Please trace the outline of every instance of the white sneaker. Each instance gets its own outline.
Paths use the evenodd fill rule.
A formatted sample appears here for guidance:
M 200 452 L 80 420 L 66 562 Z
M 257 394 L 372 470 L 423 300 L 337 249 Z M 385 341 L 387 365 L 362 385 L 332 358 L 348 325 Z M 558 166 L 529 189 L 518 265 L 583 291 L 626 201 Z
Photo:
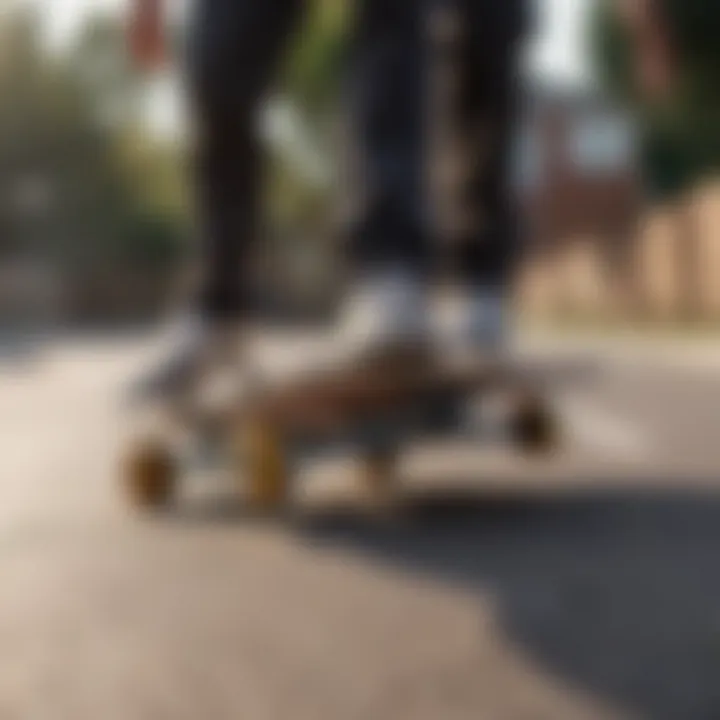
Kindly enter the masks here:
M 211 323 L 195 315 L 187 315 L 172 323 L 166 332 L 162 344 L 168 348 L 163 351 L 160 359 L 151 365 L 151 371 L 137 383 L 134 394 L 144 397 L 172 397 L 192 392 L 206 373 L 214 368 L 224 365 L 229 366 L 237 362 L 240 354 L 238 329 L 234 323 Z
M 504 353 L 509 341 L 509 315 L 507 298 L 496 289 L 482 288 L 473 288 L 468 294 L 461 312 L 460 327 L 460 340 L 463 348 L 475 352 L 488 354 L 492 356 Z
M 387 355 L 392 357 L 397 352 L 423 352 L 428 349 L 430 337 L 429 302 L 425 285 L 420 278 L 400 269 L 388 268 L 362 278 L 350 292 L 340 321 L 340 341 L 343 353 L 355 358 L 381 358 Z

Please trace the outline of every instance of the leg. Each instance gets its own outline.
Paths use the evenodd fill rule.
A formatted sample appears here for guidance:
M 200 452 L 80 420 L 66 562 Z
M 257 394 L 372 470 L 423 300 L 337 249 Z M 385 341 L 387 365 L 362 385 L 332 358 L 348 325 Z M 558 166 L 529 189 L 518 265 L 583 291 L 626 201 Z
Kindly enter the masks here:
M 350 84 L 353 128 L 357 146 L 357 197 L 356 216 L 350 221 L 349 250 L 357 281 L 349 297 L 344 318 L 345 344 L 351 355 L 379 352 L 379 357 L 393 356 L 400 345 L 402 358 L 409 347 L 412 359 L 427 340 L 427 319 L 425 309 L 424 276 L 428 270 L 430 245 L 426 218 L 424 145 L 426 60 L 424 13 L 426 0 L 358 0 L 355 34 L 350 63 Z
M 140 397 L 173 397 L 192 393 L 200 377 L 212 365 L 234 363 L 238 344 L 233 321 L 239 320 L 248 309 L 250 294 L 249 254 L 256 235 L 260 171 L 260 150 L 256 132 L 256 114 L 287 40 L 300 14 L 304 0 L 198 0 L 192 26 L 189 63 L 190 97 L 194 114 L 196 198 L 200 239 L 200 263 L 203 275 L 196 311 L 177 328 L 169 357 L 164 357 L 138 387 Z
M 260 150 L 256 133 L 256 115 L 290 34 L 300 15 L 305 0 L 205 0 L 198 2 L 190 53 L 191 99 L 195 115 L 196 143 L 195 165 L 202 260 L 204 275 L 200 301 L 202 314 L 213 319 L 224 319 L 239 316 L 246 308 L 249 292 L 249 252 L 257 231 L 258 198 L 260 183 Z
M 492 287 L 504 292 L 511 282 L 519 249 L 518 240 L 517 216 L 511 185 L 510 161 L 518 106 L 518 52 L 526 22 L 526 0 L 507 0 L 491 3 L 479 3 L 474 0 L 462 0 L 460 10 L 466 30 L 461 40 L 460 65 L 461 80 L 456 116 L 467 150 L 467 164 L 461 196 L 463 215 L 468 221 L 458 241 L 460 270 L 465 280 L 471 284 Z
M 459 8 L 465 30 L 460 40 L 459 64 L 460 80 L 455 116 L 464 147 L 466 164 L 459 196 L 463 225 L 457 241 L 460 277 L 468 286 L 468 300 L 463 326 L 464 339 L 472 346 L 488 351 L 497 351 L 504 346 L 508 328 L 507 306 L 519 254 L 519 230 L 511 178 L 511 160 L 518 109 L 518 67 L 519 49 L 526 24 L 527 0 L 508 0 L 492 3 L 478 3 L 473 0 L 461 0 Z
M 351 65 L 351 99 L 355 123 L 354 131 L 359 145 L 360 204 L 350 232 L 351 254 L 360 268 L 393 265 L 419 271 L 427 265 L 429 248 L 424 197 L 424 89 L 425 81 L 424 0 L 359 0 Z

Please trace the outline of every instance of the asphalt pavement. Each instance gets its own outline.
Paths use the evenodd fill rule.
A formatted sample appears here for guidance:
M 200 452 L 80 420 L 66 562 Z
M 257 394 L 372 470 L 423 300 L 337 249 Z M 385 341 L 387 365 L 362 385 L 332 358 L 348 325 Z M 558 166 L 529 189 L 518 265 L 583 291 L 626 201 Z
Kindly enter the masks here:
M 532 340 L 529 349 L 558 360 L 583 350 L 596 371 L 581 382 L 563 384 L 553 395 L 566 429 L 566 444 L 560 455 L 539 463 L 522 459 L 507 448 L 460 441 L 410 448 L 400 468 L 407 510 L 393 523 L 360 511 L 351 459 L 340 457 L 302 467 L 297 515 L 281 523 L 249 519 L 235 490 L 236 479 L 217 471 L 189 474 L 176 508 L 160 517 L 140 517 L 125 507 L 117 486 L 117 462 L 127 424 L 121 390 L 145 360 L 145 341 L 131 336 L 62 339 L 37 357 L 4 358 L 0 373 L 0 718 L 68 720 L 245 719 L 567 720 L 633 718 L 712 720 L 720 716 L 720 378 L 717 348 L 604 340 L 593 345 Z M 299 335 L 268 337 L 263 352 L 282 364 L 312 350 L 314 339 Z

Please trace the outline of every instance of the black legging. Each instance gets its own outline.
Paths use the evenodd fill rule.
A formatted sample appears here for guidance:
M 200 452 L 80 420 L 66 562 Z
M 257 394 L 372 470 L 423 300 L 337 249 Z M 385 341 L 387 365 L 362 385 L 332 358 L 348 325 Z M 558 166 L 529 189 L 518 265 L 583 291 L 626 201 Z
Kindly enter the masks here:
M 461 130 L 474 148 L 464 181 L 463 203 L 477 219 L 458 240 L 460 272 L 470 281 L 505 285 L 511 272 L 517 244 L 507 170 L 510 136 L 515 114 L 515 63 L 517 43 L 525 26 L 525 0 L 357 0 L 350 68 L 351 100 L 360 153 L 362 186 L 360 211 L 349 229 L 349 251 L 357 264 L 401 263 L 420 272 L 430 265 L 432 246 L 425 182 L 426 110 L 429 6 L 441 2 L 457 2 L 463 15 L 464 35 L 460 53 L 461 91 L 454 111 Z M 205 275 L 201 301 L 203 310 L 210 316 L 241 315 L 247 304 L 248 251 L 256 234 L 261 163 L 255 124 L 257 108 L 272 81 L 290 37 L 301 20 L 306 0 L 197 0 L 190 45 L 191 97 L 195 113 L 197 193 Z

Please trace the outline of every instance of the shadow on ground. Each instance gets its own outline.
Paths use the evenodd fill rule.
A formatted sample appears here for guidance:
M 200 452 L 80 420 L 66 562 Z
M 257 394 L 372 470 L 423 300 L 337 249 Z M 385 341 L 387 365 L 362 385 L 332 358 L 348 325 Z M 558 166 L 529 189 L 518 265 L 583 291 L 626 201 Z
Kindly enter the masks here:
M 326 511 L 298 521 L 297 531 L 304 542 L 346 550 L 377 562 L 459 586 L 468 591 L 491 591 L 499 600 L 500 623 L 510 639 L 550 672 L 644 718 L 660 720 L 717 720 L 720 716 L 720 494 L 697 492 L 643 492 L 630 490 L 532 497 L 467 494 L 423 495 L 411 499 L 400 523 L 382 524 L 346 510 Z M 214 517 L 230 521 L 232 513 Z

